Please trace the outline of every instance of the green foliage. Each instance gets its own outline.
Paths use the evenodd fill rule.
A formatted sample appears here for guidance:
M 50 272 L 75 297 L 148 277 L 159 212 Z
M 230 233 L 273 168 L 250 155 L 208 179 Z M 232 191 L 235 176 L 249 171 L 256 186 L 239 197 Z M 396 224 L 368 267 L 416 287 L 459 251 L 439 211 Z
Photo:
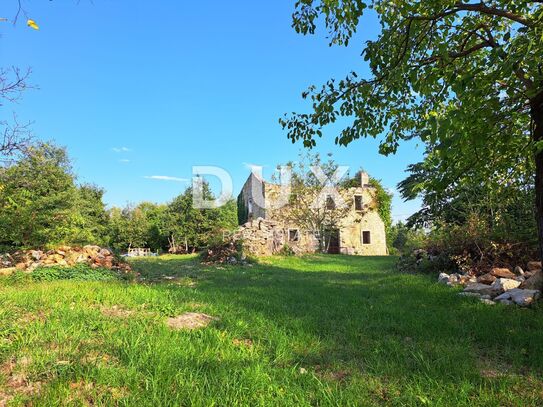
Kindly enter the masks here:
M 101 242 L 104 236 L 107 221 L 102 200 L 102 190 L 92 186 L 77 187 L 71 168 L 70 161 L 64 149 L 45 143 L 38 143 L 27 148 L 21 158 L 13 164 L 0 169 L 0 242 L 11 246 L 34 247 L 43 247 L 48 244 L 52 245 L 66 243 L 84 244 Z
M 294 250 L 288 244 L 284 244 L 281 248 L 278 253 L 278 255 L 283 256 L 294 256 L 295 254 Z
M 73 220 L 73 230 L 72 235 L 68 238 L 70 244 L 79 245 L 92 244 L 99 245 L 103 245 L 108 241 L 106 237 L 108 233 L 109 219 L 103 200 L 104 190 L 94 185 L 83 185 L 78 188 L 77 198 L 75 204 L 77 211 Z
M 117 251 L 123 251 L 130 247 L 148 247 L 154 250 L 167 250 L 168 244 L 168 210 L 167 205 L 159 205 L 148 202 L 143 202 L 134 207 L 129 205 L 122 209 L 114 207 L 109 211 L 110 221 L 110 246 Z
M 426 239 L 427 237 L 425 232 L 419 229 L 411 228 L 402 222 L 393 225 L 388 229 L 387 236 L 387 242 L 389 253 L 393 255 L 406 254 L 411 252 L 416 249 L 425 247 Z
M 319 89 L 313 85 L 303 96 L 314 102 L 311 114 L 296 114 L 281 121 L 292 140 L 303 140 L 305 146 L 313 146 L 323 127 L 345 117 L 351 121 L 336 139 L 336 143 L 346 145 L 359 137 L 383 135 L 381 149 L 383 153 L 394 152 L 402 140 L 418 137 L 427 142 L 443 142 L 442 152 L 446 153 L 451 145 L 494 148 L 494 158 L 503 153 L 512 154 L 514 146 L 526 145 L 529 127 L 529 111 L 526 101 L 538 92 L 543 75 L 538 64 L 543 57 L 541 18 L 543 14 L 543 6 L 529 2 L 514 4 L 508 0 L 498 0 L 487 6 L 433 0 L 421 2 L 409 1 L 397 2 L 392 6 L 386 1 L 366 2 L 362 1 L 334 2 L 319 0 L 297 1 L 294 22 L 295 29 L 304 34 L 315 32 L 316 24 L 322 17 L 328 31 L 331 44 L 346 44 L 355 32 L 367 6 L 371 6 L 382 24 L 382 29 L 376 40 L 367 42 L 363 55 L 371 70 L 371 77 L 362 79 L 354 71 L 342 80 L 331 80 Z
M 174 199 L 168 206 L 168 211 L 169 221 L 168 225 L 170 234 L 179 242 L 186 241 L 189 247 L 199 249 L 207 246 L 212 238 L 225 232 L 234 230 L 238 224 L 237 205 L 236 201 L 231 200 L 221 207 L 217 208 L 207 209 L 194 208 L 193 201 L 192 187 L 189 187 L 184 193 Z M 203 182 L 203 198 L 207 200 L 215 199 L 208 184 Z
M 476 216 L 485 223 L 486 233 L 492 240 L 522 242 L 528 245 L 536 245 L 536 227 L 533 203 L 535 199 L 533 178 L 530 174 L 533 170 L 532 166 L 525 162 L 518 165 L 514 171 L 496 171 L 490 167 L 483 171 L 470 169 L 458 176 L 448 164 L 434 158 L 434 154 L 429 154 L 422 163 L 410 166 L 410 176 L 398 185 L 402 195 L 408 199 L 421 195 L 423 202 L 423 208 L 409 219 L 409 225 L 443 228 L 449 225 L 460 226 L 465 225 L 470 217 Z
M 195 208 L 193 204 L 192 188 L 188 188 L 182 194 L 176 197 L 168 204 L 160 205 L 148 202 L 141 203 L 136 206 L 128 206 L 122 209 L 113 207 L 109 212 L 110 218 L 110 246 L 119 251 L 125 250 L 129 247 L 148 247 L 154 250 L 168 251 L 170 243 L 185 245 L 185 241 L 189 249 L 197 250 L 207 246 L 214 235 L 222 235 L 222 232 L 234 230 L 237 226 L 237 213 L 236 202 L 232 200 L 218 208 L 206 209 Z M 204 199 L 214 199 L 208 184 L 204 182 Z
M 312 111 L 308 114 L 294 114 L 279 120 L 292 142 L 299 140 L 308 148 L 315 146 L 325 127 L 340 120 L 347 124 L 335 140 L 337 144 L 346 145 L 361 137 L 380 137 L 380 153 L 394 153 L 402 141 L 417 138 L 427 146 L 424 161 L 411 167 L 412 175 L 404 182 L 404 197 L 424 196 L 425 208 L 417 215 L 420 222 L 433 222 L 474 213 L 484 218 L 493 232 L 517 240 L 527 241 L 530 235 L 535 237 L 535 223 L 528 220 L 529 205 L 538 202 L 539 244 L 543 251 L 543 99 L 543 73 L 540 62 L 543 58 L 543 5 L 539 2 L 514 2 L 507 0 L 480 3 L 432 0 L 428 1 L 343 1 L 305 0 L 297 2 L 293 25 L 299 33 L 313 34 L 319 20 L 327 27 L 331 44 L 348 44 L 369 6 L 376 14 L 383 28 L 375 40 L 367 42 L 362 56 L 370 67 L 370 75 L 362 79 L 354 71 L 342 80 L 331 80 L 319 88 L 312 86 L 302 95 L 311 101 Z M 519 215 L 522 226 L 516 226 L 514 211 Z M 536 172 L 539 182 L 533 183 Z M 500 203 L 503 194 L 508 198 Z
M 370 178 L 369 184 L 375 189 L 375 198 L 377 206 L 377 211 L 383 221 L 385 225 L 385 229 L 387 232 L 390 230 L 392 223 L 392 201 L 393 195 L 384 188 L 380 180 L 374 178 Z
M 241 225 L 245 224 L 248 220 L 248 208 L 246 208 L 244 201 L 243 196 L 240 194 L 237 199 L 237 210 L 238 224 Z

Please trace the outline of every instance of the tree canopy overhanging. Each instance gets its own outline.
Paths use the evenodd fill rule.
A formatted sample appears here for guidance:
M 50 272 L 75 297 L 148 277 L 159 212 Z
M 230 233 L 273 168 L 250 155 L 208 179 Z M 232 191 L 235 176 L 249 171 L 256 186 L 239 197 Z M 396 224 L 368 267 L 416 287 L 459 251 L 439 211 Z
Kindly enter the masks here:
M 367 10 L 376 13 L 381 24 L 381 31 L 376 40 L 367 42 L 362 56 L 369 66 L 371 74 L 363 79 L 354 71 L 341 80 L 331 79 L 321 87 L 311 86 L 302 96 L 312 102 L 310 113 L 287 115 L 279 120 L 292 142 L 301 141 L 305 147 L 314 147 L 325 126 L 342 118 L 350 120 L 334 141 L 343 147 L 362 137 L 380 137 L 380 152 L 384 154 L 394 153 L 402 141 L 417 138 L 425 142 L 428 152 L 446 168 L 444 182 L 449 183 L 467 173 L 480 169 L 482 174 L 501 174 L 506 179 L 522 176 L 527 168 L 535 168 L 536 204 L 540 246 L 543 240 L 543 2 L 499 0 L 486 2 L 468 2 L 433 0 L 418 1 L 302 0 L 296 3 L 292 26 L 301 34 L 313 34 L 321 22 L 327 29 L 331 45 L 348 45 Z

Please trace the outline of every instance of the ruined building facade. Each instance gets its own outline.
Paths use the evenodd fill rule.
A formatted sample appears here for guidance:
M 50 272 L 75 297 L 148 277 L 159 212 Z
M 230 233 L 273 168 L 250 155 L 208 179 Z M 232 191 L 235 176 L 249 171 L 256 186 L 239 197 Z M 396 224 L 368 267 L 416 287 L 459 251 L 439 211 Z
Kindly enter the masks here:
M 334 225 L 323 232 L 326 238 L 319 237 L 319 232 L 307 227 L 307 223 L 294 217 L 291 201 L 281 205 L 276 205 L 281 198 L 281 185 L 267 182 L 253 172 L 245 183 L 238 197 L 238 215 L 240 223 L 238 237 L 242 239 L 246 250 L 251 254 L 258 256 L 272 255 L 287 250 L 300 254 L 322 251 L 331 253 L 366 256 L 387 255 L 385 226 L 377 211 L 376 190 L 369 183 L 369 176 L 365 173 L 360 173 L 360 184 L 354 187 L 343 188 L 338 191 L 346 205 Z M 295 195 L 288 199 L 298 199 Z

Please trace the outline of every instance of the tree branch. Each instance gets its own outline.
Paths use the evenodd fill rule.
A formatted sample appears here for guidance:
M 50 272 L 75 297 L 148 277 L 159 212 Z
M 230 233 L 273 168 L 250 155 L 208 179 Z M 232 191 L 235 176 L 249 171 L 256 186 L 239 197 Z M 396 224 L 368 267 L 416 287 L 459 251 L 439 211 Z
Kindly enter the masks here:
M 528 27 L 533 26 L 533 22 L 523 17 L 513 13 L 493 7 L 486 6 L 483 2 L 476 4 L 467 4 L 459 2 L 455 4 L 456 9 L 460 11 L 475 11 L 479 12 L 483 14 L 492 15 L 506 18 L 519 23 Z
M 451 52 L 447 54 L 450 59 L 455 59 L 464 57 L 473 53 L 483 48 L 490 47 L 490 44 L 485 41 L 484 42 L 480 42 L 476 44 L 469 48 L 456 52 Z M 419 61 L 419 66 L 424 66 L 443 59 L 443 56 L 436 55 Z
M 493 7 L 487 7 L 484 3 L 472 4 L 459 3 L 454 4 L 453 8 L 431 16 L 411 16 L 407 18 L 415 20 L 438 20 L 450 15 L 463 11 L 472 11 L 487 15 L 491 15 L 499 17 L 503 17 L 521 24 L 528 27 L 532 27 L 534 25 L 533 21 L 513 13 Z

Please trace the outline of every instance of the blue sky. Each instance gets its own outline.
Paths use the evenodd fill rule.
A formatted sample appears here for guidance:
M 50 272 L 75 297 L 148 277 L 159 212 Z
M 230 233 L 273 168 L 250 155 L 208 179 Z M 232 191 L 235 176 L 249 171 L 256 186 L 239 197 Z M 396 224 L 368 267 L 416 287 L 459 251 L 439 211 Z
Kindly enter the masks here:
M 232 175 L 236 194 L 249 174 L 248 164 L 264 165 L 264 176 L 269 177 L 274 166 L 296 158 L 302 146 L 289 142 L 277 119 L 286 112 L 308 110 L 300 95 L 310 84 L 321 84 L 331 77 L 341 78 L 353 69 L 364 76 L 368 68 L 360 56 L 365 41 L 376 36 L 379 29 L 376 19 L 370 15 L 362 21 L 360 31 L 349 47 L 329 47 L 323 32 L 315 36 L 300 36 L 290 27 L 294 0 L 225 2 L 216 0 L 186 1 L 136 1 L 76 0 L 52 1 L 22 0 L 28 16 L 38 23 L 40 31 L 26 28 L 24 15 L 17 26 L 0 22 L 0 66 L 33 67 L 31 82 L 39 86 L 39 90 L 29 90 L 17 105 L 3 106 L 2 118 L 16 110 L 20 120 L 33 120 L 35 136 L 67 147 L 80 181 L 96 184 L 106 189 L 105 201 L 111 206 L 142 201 L 166 202 L 185 189 L 193 165 L 213 165 L 222 167 Z M 333 139 L 341 127 L 328 127 L 316 151 L 325 154 L 331 152 L 339 163 L 356 169 L 361 166 L 391 189 L 404 178 L 406 165 L 420 160 L 424 147 L 415 143 L 403 144 L 396 156 L 384 157 L 377 153 L 377 140 L 359 140 L 346 148 L 333 145 Z M 393 212 L 397 220 L 417 210 L 420 202 L 404 202 L 395 194 Z M 0 17 L 14 17 L 17 0 L 5 0 L 0 8 Z M 150 178 L 154 176 L 176 178 L 171 180 Z

